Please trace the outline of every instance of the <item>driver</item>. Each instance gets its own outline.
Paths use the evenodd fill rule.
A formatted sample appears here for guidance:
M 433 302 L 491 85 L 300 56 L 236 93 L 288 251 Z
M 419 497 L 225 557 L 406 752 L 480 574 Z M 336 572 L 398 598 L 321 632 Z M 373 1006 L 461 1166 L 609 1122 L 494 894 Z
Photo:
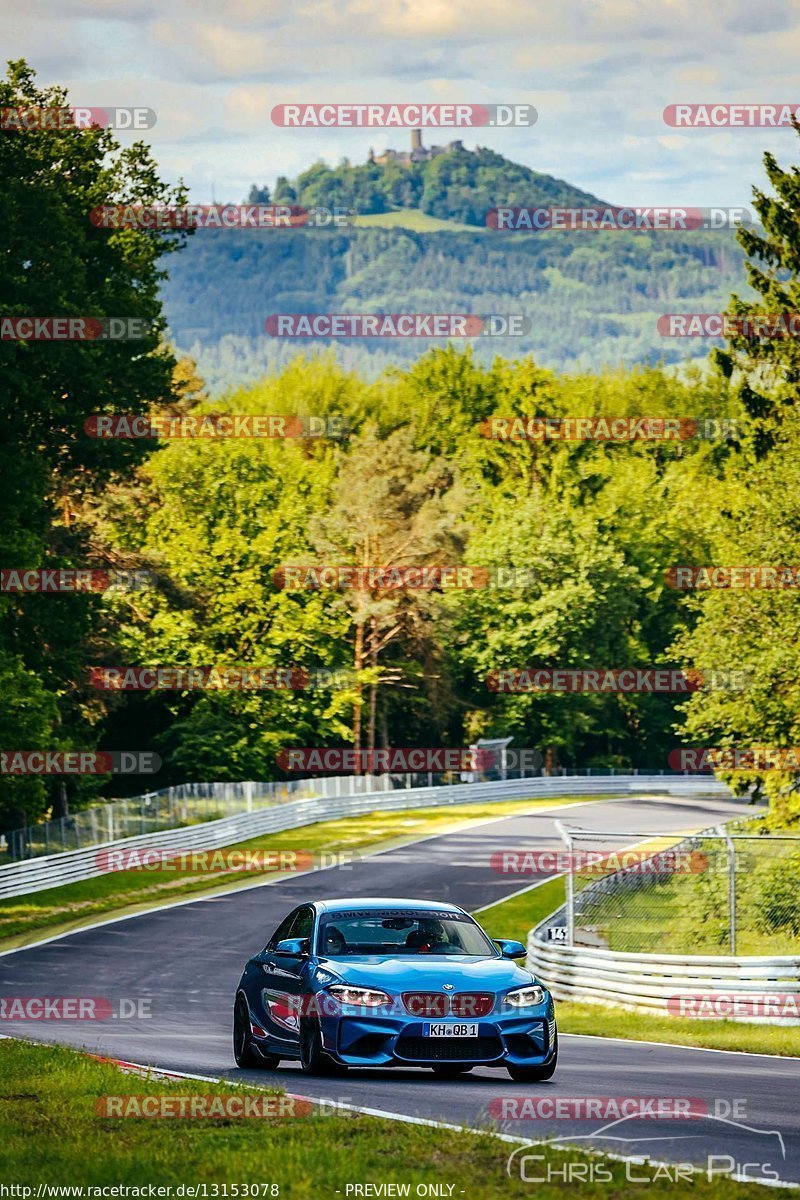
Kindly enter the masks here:
M 443 925 L 438 919 L 424 918 L 419 921 L 418 929 L 409 934 L 406 943 L 406 947 L 416 949 L 421 953 L 429 953 L 450 944 L 448 936 Z
M 346 941 L 341 931 L 334 925 L 329 925 L 326 929 L 324 940 L 323 953 L 330 956 L 338 956 L 344 954 L 346 950 Z

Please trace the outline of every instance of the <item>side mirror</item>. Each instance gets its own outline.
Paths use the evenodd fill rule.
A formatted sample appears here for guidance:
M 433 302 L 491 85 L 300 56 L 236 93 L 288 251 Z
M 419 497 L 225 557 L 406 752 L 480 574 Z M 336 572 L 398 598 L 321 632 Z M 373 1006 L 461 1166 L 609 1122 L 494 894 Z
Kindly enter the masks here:
M 279 941 L 274 949 L 274 954 L 295 957 L 303 957 L 308 955 L 310 943 L 310 939 L 290 938 Z
M 502 956 L 511 959 L 527 958 L 527 949 L 522 943 L 516 940 L 506 939 L 493 939 L 494 943 L 500 949 Z

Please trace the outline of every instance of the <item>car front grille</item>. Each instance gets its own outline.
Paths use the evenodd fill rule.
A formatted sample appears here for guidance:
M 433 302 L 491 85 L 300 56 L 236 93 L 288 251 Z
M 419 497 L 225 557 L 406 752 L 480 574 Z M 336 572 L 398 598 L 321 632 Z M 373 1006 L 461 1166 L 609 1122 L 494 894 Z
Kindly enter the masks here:
M 440 993 L 410 992 L 403 994 L 402 998 L 406 1011 L 415 1016 L 443 1017 L 449 1015 L 450 1009 L 450 996 Z
M 479 1018 L 487 1016 L 494 1008 L 495 997 L 490 993 L 462 993 L 451 996 L 451 1011 L 453 1015 L 461 1017 L 470 1017 Z
M 490 993 L 459 993 L 452 995 L 424 992 L 409 992 L 402 995 L 404 1007 L 411 1015 L 421 1017 L 443 1017 L 452 1015 L 462 1018 L 484 1018 L 494 1009 L 495 997 Z
M 489 1060 L 501 1057 L 503 1053 L 503 1045 L 499 1038 L 494 1036 L 487 1036 L 472 1038 L 447 1038 L 406 1036 L 398 1039 L 395 1049 L 396 1056 L 415 1061 L 444 1061 Z

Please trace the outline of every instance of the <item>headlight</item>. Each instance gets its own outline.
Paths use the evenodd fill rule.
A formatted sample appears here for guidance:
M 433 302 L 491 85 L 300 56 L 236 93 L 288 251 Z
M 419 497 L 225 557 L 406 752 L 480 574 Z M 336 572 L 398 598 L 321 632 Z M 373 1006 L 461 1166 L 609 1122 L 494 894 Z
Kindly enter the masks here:
M 329 990 L 329 994 L 333 996 L 343 1004 L 371 1008 L 376 1008 L 390 1003 L 390 997 L 383 991 L 365 988 L 342 985 L 334 985 Z
M 508 993 L 505 998 L 505 1002 L 509 1005 L 516 1008 L 522 1008 L 538 1006 L 542 1004 L 546 994 L 545 989 L 538 985 L 532 985 L 516 989 Z

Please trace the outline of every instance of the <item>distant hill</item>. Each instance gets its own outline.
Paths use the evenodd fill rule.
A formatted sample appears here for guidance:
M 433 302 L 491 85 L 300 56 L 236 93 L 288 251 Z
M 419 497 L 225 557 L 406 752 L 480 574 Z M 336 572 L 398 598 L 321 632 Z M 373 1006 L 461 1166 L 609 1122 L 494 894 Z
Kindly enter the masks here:
M 564 370 L 661 360 L 671 364 L 708 355 L 709 340 L 662 338 L 656 324 L 663 313 L 724 311 L 732 289 L 748 295 L 742 252 L 731 232 L 650 233 L 588 232 L 505 233 L 485 228 L 485 211 L 499 205 L 592 205 L 604 202 L 564 182 L 509 162 L 492 151 L 450 150 L 422 163 L 329 167 L 317 163 L 292 183 L 280 179 L 271 198 L 277 202 L 346 207 L 362 214 L 354 227 L 341 230 L 201 230 L 182 253 L 172 256 L 163 295 L 171 333 L 179 349 L 192 355 L 213 392 L 257 378 L 298 353 L 323 348 L 331 342 L 268 338 L 263 325 L 269 314 L 329 312 L 523 313 L 532 326 L 522 338 L 479 338 L 474 347 L 479 360 L 533 354 L 542 365 Z M 426 339 L 365 339 L 333 343 L 337 358 L 372 375 L 392 363 L 414 359 L 432 343 Z
M 347 162 L 334 169 L 321 162 L 314 164 L 294 181 L 279 180 L 274 195 L 275 202 L 295 202 L 305 206 L 346 207 L 360 214 L 386 213 L 399 209 L 416 209 L 429 216 L 473 226 L 485 227 L 486 212 L 499 205 L 554 205 L 577 206 L 603 203 L 598 198 L 562 180 L 509 161 L 495 151 L 480 147 L 473 151 L 459 146 L 424 161 L 390 160 L 384 163 L 371 162 L 353 166 Z

